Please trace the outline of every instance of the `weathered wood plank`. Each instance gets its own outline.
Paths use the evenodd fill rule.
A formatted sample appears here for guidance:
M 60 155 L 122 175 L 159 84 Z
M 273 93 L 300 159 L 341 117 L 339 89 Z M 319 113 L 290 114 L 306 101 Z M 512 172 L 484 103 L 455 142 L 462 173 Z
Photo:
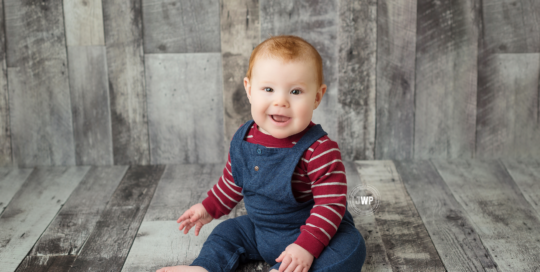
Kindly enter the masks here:
M 376 103 L 377 113 L 376 120 L 377 124 L 375 148 L 375 159 L 408 159 L 413 158 L 414 136 L 414 117 L 415 69 L 416 25 L 417 1 L 379 0 L 377 8 L 377 88 Z
M 106 56 L 106 51 L 104 46 L 72 46 L 68 48 L 71 97 L 71 109 L 72 113 L 75 147 L 75 157 L 77 165 L 110 165 L 114 164 L 113 157 L 111 123 L 108 82 Z
M 0 215 L 1 215 L 12 199 L 17 192 L 30 175 L 33 170 L 32 168 L 25 169 L 23 168 L 0 168 Z
M 260 0 L 260 19 L 261 39 L 264 40 L 271 36 L 284 35 L 293 35 L 301 37 L 311 44 L 317 49 L 323 60 L 324 83 L 327 85 L 327 90 L 318 108 L 313 113 L 312 121 L 321 125 L 331 139 L 338 141 L 338 117 L 341 112 L 339 112 L 338 95 L 338 77 L 337 68 L 338 54 L 337 34 L 339 26 L 338 13 L 338 0 L 326 1 L 319 0 L 305 1 L 278 1 Z
M 504 165 L 507 170 L 514 181 L 520 189 L 525 198 L 536 211 L 539 215 L 540 213 L 540 161 L 532 159 L 524 160 L 504 158 L 500 160 Z
M 136 164 L 145 165 L 150 163 L 148 137 L 145 84 L 144 79 L 142 19 L 141 5 L 140 0 L 129 0 L 125 1 L 102 1 L 103 9 L 105 41 L 107 50 L 107 64 L 109 76 L 109 86 L 113 143 L 114 165 L 120 165 Z
M 539 95 L 538 88 L 540 69 L 540 54 L 536 53 L 524 54 L 493 54 L 485 53 L 483 63 L 479 71 L 478 102 L 478 124 L 476 146 L 476 158 L 536 158 L 540 156 L 540 132 L 538 120 Z
M 348 208 L 349 212 L 353 215 L 355 225 L 362 235 L 365 241 L 367 254 L 366 259 L 362 268 L 362 272 L 379 271 L 392 271 L 392 268 L 388 259 L 382 238 L 373 213 L 373 208 L 371 213 L 366 213 L 358 214 L 350 208 Z M 351 201 L 351 192 L 358 186 L 366 186 L 366 182 L 359 174 L 354 162 L 350 161 L 343 161 L 347 178 L 348 196 L 349 201 Z
M 150 155 L 152 164 L 216 163 L 221 162 L 223 157 L 227 156 L 223 144 L 223 100 L 221 66 L 221 55 L 217 53 L 200 53 L 196 54 L 154 54 L 146 55 L 145 59 L 148 109 L 148 121 L 150 144 Z
M 476 130 L 477 64 L 479 26 L 481 14 L 480 9 L 481 1 L 475 0 L 444 1 L 426 0 L 418 0 L 417 29 L 415 100 L 414 109 L 415 113 L 414 142 L 414 159 L 443 158 L 472 158 L 474 154 Z
M 203 201 L 207 196 L 207 192 L 216 184 L 223 173 L 225 165 L 223 162 L 218 164 L 195 164 L 167 165 L 153 199 L 144 218 L 144 221 L 171 221 L 176 220 L 187 210 L 192 206 Z M 235 217 L 234 209 L 230 214 L 224 216 L 218 219 L 226 219 Z
M 260 33 L 259 8 L 259 1 L 247 0 L 220 0 L 221 49 L 222 55 L 222 67 L 226 67 L 223 71 L 223 93 L 225 137 L 224 142 L 225 150 L 229 150 L 231 141 L 234 134 L 242 124 L 251 119 L 251 107 L 243 85 L 243 80 L 248 69 L 250 56 L 253 49 L 261 42 Z M 227 161 L 227 153 L 222 160 Z
M 6 57 L 5 26 L 4 13 L 3 0 L 0 3 L 0 166 L 11 166 L 12 164 L 11 134 L 9 106 L 8 87 L 6 64 Z
M 64 0 L 63 5 L 65 21 L 66 37 L 67 46 L 82 46 L 105 45 L 104 36 L 102 4 L 102 0 Z
M 383 241 L 388 259 L 394 271 L 446 271 L 442 262 L 419 215 L 403 184 L 401 179 L 396 170 L 392 161 L 355 161 L 359 174 L 365 181 L 367 185 L 376 189 L 380 194 L 380 204 L 375 213 L 375 219 Z
M 70 268 L 76 257 L 75 255 L 69 255 L 65 256 L 27 256 L 24 260 L 19 266 L 15 272 L 68 272 Z
M 157 269 L 168 266 L 183 265 L 189 265 L 197 258 L 204 243 L 214 228 L 224 220 L 214 220 L 202 227 L 198 236 L 194 235 L 194 227 L 189 233 L 185 234 L 178 229 L 179 224 L 175 221 L 146 221 L 142 223 L 121 272 L 157 271 Z
M 75 165 L 73 137 L 65 41 L 64 26 L 61 1 L 33 1 L 5 0 L 7 50 L 8 84 L 9 91 L 12 144 L 13 148 L 13 164 L 22 167 L 41 165 Z
M 199 0 L 179 1 L 171 0 L 162 1 L 152 0 L 142 0 L 143 4 L 144 46 L 145 53 L 187 53 L 210 52 L 220 52 L 220 24 L 219 11 L 220 7 L 218 1 L 206 0 L 203 1 Z
M 540 2 L 527 0 L 491 0 L 489 1 L 482 1 L 483 7 L 483 14 L 484 36 L 488 46 L 492 49 L 494 53 L 525 53 L 540 52 L 540 19 L 537 14 L 540 14 Z
M 218 181 L 223 172 L 224 163 L 217 164 L 195 164 L 167 165 L 145 216 L 134 243 L 127 258 L 122 271 L 148 271 L 167 266 L 190 264 L 198 255 L 203 243 L 216 225 L 226 219 L 234 217 L 236 208 L 228 214 L 202 227 L 199 236 L 195 236 L 192 230 L 189 235 L 185 235 L 177 229 L 179 225 L 176 221 L 183 213 L 193 205 L 201 202 L 207 197 L 207 193 Z M 163 243 L 171 246 L 163 247 Z
M 520 190 L 502 164 L 496 160 L 441 160 L 433 159 L 433 163 L 444 180 L 473 223 L 476 230 L 484 245 L 489 251 L 500 271 L 534 271 L 540 269 L 540 230 L 536 227 L 540 225 L 540 221 L 534 209 L 521 194 Z
M 77 255 L 92 232 L 94 227 L 111 196 L 124 176 L 128 166 L 103 166 L 99 167 L 93 166 L 71 195 L 54 220 L 40 238 L 29 254 L 30 256 L 53 255 Z
M 338 9 L 339 15 L 339 28 L 337 40 L 339 44 L 338 63 L 338 75 L 339 79 L 338 94 L 338 102 L 342 111 L 338 116 L 338 142 L 343 160 L 373 160 L 375 156 L 375 139 L 376 95 L 377 25 L 377 1 L 373 0 L 366 1 L 340 0 Z
M 132 166 L 129 168 L 120 184 L 114 192 L 108 204 L 103 211 L 93 231 L 81 250 L 70 271 L 120 271 L 122 267 L 145 214 L 155 191 L 156 187 L 163 172 L 165 166 L 149 165 L 143 166 Z
M 482 243 L 480 238 L 466 212 L 457 201 L 433 165 L 428 160 L 416 160 L 414 161 L 394 161 L 397 170 L 427 229 L 441 259 L 448 270 L 455 271 L 499 271 L 492 257 Z
M 5 271 L 14 271 L 58 212 L 66 200 L 88 171 L 90 167 L 86 166 L 83 167 L 59 167 L 37 168 L 35 169 L 14 197 L 10 204 L 0 218 L 0 266 Z

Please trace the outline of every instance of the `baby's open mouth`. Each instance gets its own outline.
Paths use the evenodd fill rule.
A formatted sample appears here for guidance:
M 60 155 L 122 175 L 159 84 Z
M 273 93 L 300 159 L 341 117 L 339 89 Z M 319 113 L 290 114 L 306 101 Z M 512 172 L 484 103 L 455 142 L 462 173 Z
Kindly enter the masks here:
M 285 122 L 289 120 L 291 118 L 289 117 L 277 115 L 271 115 L 272 119 L 277 122 Z

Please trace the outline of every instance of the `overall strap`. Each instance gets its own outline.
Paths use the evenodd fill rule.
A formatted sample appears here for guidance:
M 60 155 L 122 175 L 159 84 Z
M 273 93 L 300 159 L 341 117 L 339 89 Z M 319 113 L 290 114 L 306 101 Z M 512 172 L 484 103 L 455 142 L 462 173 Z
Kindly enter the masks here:
M 304 151 L 309 148 L 312 144 L 320 138 L 327 134 L 322 128 L 320 124 L 317 124 L 309 129 L 295 145 L 293 148 L 299 151 Z
M 254 122 L 254 120 L 249 120 L 237 130 L 233 137 L 232 142 L 236 142 L 235 141 L 239 142 L 243 141 L 244 138 L 246 133 L 247 133 Z

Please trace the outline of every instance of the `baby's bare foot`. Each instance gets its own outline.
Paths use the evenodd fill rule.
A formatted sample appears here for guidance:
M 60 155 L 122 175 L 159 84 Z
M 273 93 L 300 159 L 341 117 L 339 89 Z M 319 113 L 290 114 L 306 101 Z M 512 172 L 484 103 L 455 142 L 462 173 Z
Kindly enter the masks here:
M 165 267 L 158 270 L 155 272 L 208 272 L 207 270 L 200 266 L 188 266 L 182 265 L 184 266 Z

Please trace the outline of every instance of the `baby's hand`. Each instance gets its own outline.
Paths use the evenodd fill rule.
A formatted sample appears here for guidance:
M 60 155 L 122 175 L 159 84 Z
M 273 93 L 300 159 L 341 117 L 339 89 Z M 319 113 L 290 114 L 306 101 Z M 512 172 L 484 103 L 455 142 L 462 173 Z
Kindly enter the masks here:
M 300 246 L 293 243 L 287 246 L 287 247 L 276 260 L 277 263 L 282 262 L 279 268 L 279 272 L 284 272 L 282 271 L 291 272 L 307 272 L 313 263 L 314 257 L 311 253 Z
M 202 226 L 212 221 L 213 217 L 209 214 L 201 203 L 197 203 L 190 208 L 186 211 L 184 213 L 177 221 L 177 223 L 181 223 L 178 230 L 182 230 L 185 226 L 184 234 L 187 234 L 192 227 L 196 224 L 195 233 L 197 237 Z

